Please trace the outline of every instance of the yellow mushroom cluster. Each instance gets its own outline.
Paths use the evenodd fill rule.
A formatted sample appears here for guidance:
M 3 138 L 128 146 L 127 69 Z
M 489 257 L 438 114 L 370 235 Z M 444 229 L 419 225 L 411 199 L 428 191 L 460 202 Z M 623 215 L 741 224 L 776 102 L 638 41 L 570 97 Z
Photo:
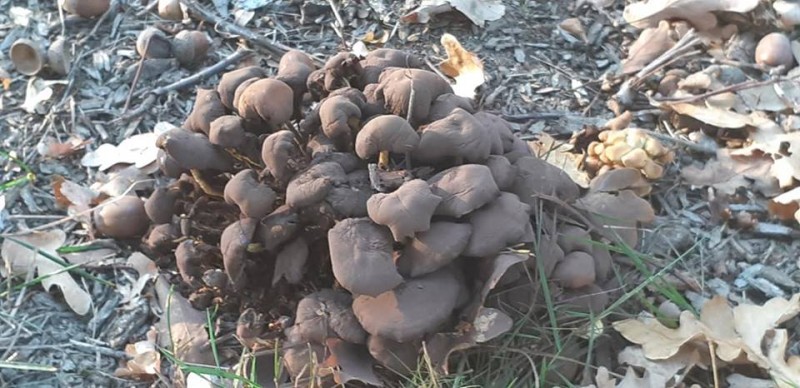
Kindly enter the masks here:
M 612 169 L 626 167 L 638 169 L 647 179 L 659 179 L 663 174 L 664 166 L 674 159 L 674 153 L 657 140 L 638 128 L 627 128 L 622 130 L 607 130 L 599 133 L 598 140 L 590 143 L 587 150 L 588 154 L 586 162 L 586 167 L 600 175 Z

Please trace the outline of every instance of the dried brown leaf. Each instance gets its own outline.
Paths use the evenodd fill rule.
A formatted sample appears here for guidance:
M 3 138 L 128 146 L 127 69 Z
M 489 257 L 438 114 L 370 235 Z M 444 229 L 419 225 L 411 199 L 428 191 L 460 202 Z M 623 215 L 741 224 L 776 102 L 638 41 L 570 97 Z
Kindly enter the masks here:
M 588 174 L 583 167 L 583 155 L 571 152 L 572 146 L 566 143 L 557 143 L 553 137 L 546 133 L 542 133 L 537 140 L 529 142 L 529 146 L 535 155 L 555 166 L 563 170 L 575 183 L 584 188 L 588 188 L 590 179 Z
M 623 13 L 624 20 L 638 28 L 645 28 L 654 26 L 662 20 L 680 19 L 688 21 L 692 26 L 701 31 L 712 29 L 717 26 L 717 18 L 712 12 L 719 11 L 745 13 L 751 11 L 759 4 L 759 0 L 648 0 L 640 2 L 632 3 L 626 6 Z
M 675 103 L 667 105 L 675 112 L 684 115 L 689 116 L 707 124 L 722 128 L 741 128 L 749 125 L 753 125 L 753 121 L 748 116 L 731 111 L 717 108 L 691 104 L 687 103 Z
M 630 47 L 627 58 L 623 61 L 622 68 L 622 74 L 628 74 L 635 73 L 643 68 L 656 58 L 674 46 L 675 42 L 670 36 L 670 23 L 666 21 L 660 21 L 657 28 L 648 28 L 642 31 L 636 41 Z
M 442 72 L 455 80 L 455 84 L 451 85 L 456 95 L 468 98 L 474 98 L 475 94 L 475 89 L 485 82 L 485 76 L 482 62 L 477 55 L 464 49 L 455 36 L 445 32 L 441 39 L 441 43 L 449 57 L 438 65 Z
M 717 153 L 717 159 L 708 161 L 702 168 L 692 165 L 684 167 L 681 171 L 682 178 L 692 186 L 703 187 L 710 186 L 725 194 L 732 194 L 740 187 L 749 187 L 752 181 L 756 189 L 766 195 L 776 194 L 777 186 L 775 181 L 770 175 L 770 170 L 774 162 L 771 157 L 760 154 L 756 154 L 748 156 L 732 155 L 730 150 L 720 149 Z
M 495 0 L 423 0 L 419 7 L 404 15 L 401 20 L 407 23 L 427 23 L 433 16 L 450 11 L 455 9 L 462 13 L 478 26 L 483 27 L 486 21 L 492 21 L 500 19 L 505 13 L 505 7 L 501 1 Z

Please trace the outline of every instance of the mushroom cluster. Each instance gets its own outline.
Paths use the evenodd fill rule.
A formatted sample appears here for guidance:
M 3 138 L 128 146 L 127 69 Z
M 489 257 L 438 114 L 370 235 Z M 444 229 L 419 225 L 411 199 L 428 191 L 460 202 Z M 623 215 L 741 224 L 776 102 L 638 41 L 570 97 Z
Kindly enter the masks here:
M 401 374 L 415 369 L 423 342 L 435 344 L 446 333 L 454 333 L 488 314 L 487 294 L 494 288 L 530 282 L 524 271 L 544 269 L 556 287 L 565 289 L 563 301 L 597 313 L 609 300 L 604 291 L 612 260 L 603 244 L 590 243 L 604 234 L 580 223 L 563 221 L 550 225 L 559 204 L 577 202 L 582 192 L 564 171 L 532 155 L 528 145 L 513 134 L 511 124 L 492 113 L 477 111 L 470 100 L 455 96 L 448 81 L 422 68 L 423 60 L 398 50 L 379 49 L 361 59 L 350 53 L 336 54 L 319 70 L 305 53 L 290 50 L 281 60 L 276 75 L 258 67 L 245 67 L 225 73 L 215 89 L 198 89 L 195 106 L 181 128 L 175 128 L 158 137 L 159 166 L 170 183 L 156 189 L 141 207 L 153 224 L 142 243 L 167 266 L 173 253 L 183 288 L 198 309 L 217 304 L 231 314 L 256 310 L 281 324 L 248 325 L 247 335 L 285 335 L 285 368 L 295 379 L 315 375 L 312 363 L 342 351 Z M 473 337 L 486 340 L 503 332 L 498 328 L 473 326 Z M 346 368 L 344 355 L 338 354 L 339 368 Z M 346 373 L 331 376 L 340 383 Z M 285 316 L 294 316 L 287 328 Z M 369 383 L 370 378 L 349 376 Z
M 586 166 L 600 175 L 612 169 L 625 167 L 638 169 L 647 179 L 659 179 L 663 174 L 665 165 L 671 162 L 674 158 L 674 153 L 663 145 L 657 139 L 653 138 L 640 129 L 630 127 L 622 130 L 611 129 L 600 132 L 598 136 L 599 140 L 588 144 Z

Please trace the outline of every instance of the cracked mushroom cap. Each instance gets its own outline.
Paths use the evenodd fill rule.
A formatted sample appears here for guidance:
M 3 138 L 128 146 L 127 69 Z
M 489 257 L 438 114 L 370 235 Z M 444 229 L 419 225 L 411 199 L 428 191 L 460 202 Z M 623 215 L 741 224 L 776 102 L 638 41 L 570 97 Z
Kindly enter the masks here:
M 278 128 L 284 123 L 288 122 L 292 117 L 294 110 L 294 95 L 292 89 L 284 82 L 274 79 L 264 78 L 248 84 L 235 102 L 237 111 L 242 118 L 246 120 L 257 121 L 262 121 L 267 124 L 270 131 Z
M 223 149 L 211 143 L 205 135 L 199 133 L 195 133 L 179 128 L 175 128 L 161 134 L 157 140 L 156 145 L 165 151 L 171 158 L 175 160 L 180 167 L 186 170 L 195 169 L 204 170 L 208 169 L 222 171 L 229 171 L 233 169 L 233 160 Z
M 383 98 L 387 112 L 403 117 L 408 117 L 409 102 L 412 91 L 414 95 L 413 108 L 410 120 L 411 125 L 415 126 L 424 121 L 429 116 L 431 107 L 435 99 L 444 94 L 453 92 L 450 84 L 435 73 L 425 70 L 390 67 L 385 69 L 379 77 L 379 86 L 375 93 L 378 99 Z
M 381 48 L 369 52 L 364 59 L 360 61 L 363 71 L 361 75 L 362 86 L 379 82 L 379 78 L 384 69 L 391 67 L 404 68 L 422 68 L 425 64 L 423 60 L 415 55 L 401 50 L 386 48 Z
M 404 183 L 394 192 L 387 194 L 379 193 L 373 194 L 367 202 L 367 208 L 369 216 L 375 223 L 388 226 L 391 230 L 393 236 L 396 241 L 402 241 L 408 237 L 412 237 L 417 232 L 429 230 L 431 217 L 443 198 L 432 193 L 430 188 L 426 182 L 420 179 L 414 179 Z
M 289 163 L 292 159 L 296 158 L 300 152 L 295 140 L 295 135 L 289 130 L 282 130 L 268 135 L 262 145 L 261 156 L 264 163 L 272 176 L 279 182 L 287 182 L 295 172 L 295 171 Z
M 255 238 L 267 251 L 274 252 L 279 246 L 288 241 L 296 234 L 299 229 L 299 217 L 296 211 L 287 205 L 282 205 L 261 220 L 258 225 L 255 234 Z
M 328 239 L 332 269 L 335 277 L 340 284 L 351 293 L 376 296 L 395 287 L 403 282 L 402 276 L 398 273 L 392 258 L 393 241 L 390 232 L 387 228 L 376 224 L 368 218 L 349 218 L 339 222 L 328 231 Z
M 234 98 L 236 90 L 245 80 L 264 78 L 268 76 L 267 72 L 263 69 L 257 66 L 249 66 L 225 73 L 221 77 L 217 89 L 221 101 L 224 106 L 230 110 L 234 110 Z
M 243 120 L 239 117 L 235 115 L 225 115 L 217 118 L 211 122 L 208 135 L 211 143 L 226 148 L 239 148 L 246 140 L 246 134 L 243 127 Z
M 483 163 L 490 154 L 492 143 L 492 136 L 481 123 L 465 110 L 456 107 L 446 118 L 433 122 L 423 129 L 418 147 L 413 155 L 414 159 L 430 164 L 440 162 L 449 158 L 460 158 L 469 163 Z
M 435 99 L 431 107 L 427 121 L 430 122 L 436 121 L 447 117 L 451 112 L 457 108 L 460 108 L 470 113 L 474 113 L 474 108 L 470 99 L 456 95 L 451 93 L 447 93 L 440 96 Z
M 259 219 L 270 213 L 273 209 L 273 205 L 277 197 L 275 192 L 267 185 L 258 181 L 256 172 L 251 169 L 247 169 L 241 171 L 228 181 L 224 189 L 224 199 L 227 203 L 237 205 L 241 211 L 246 217 Z
M 144 203 L 145 212 L 150 219 L 154 224 L 166 224 L 171 222 L 175 207 L 176 200 L 178 199 L 180 193 L 167 187 L 157 187 Z
M 496 184 L 501 191 L 509 191 L 512 189 L 514 181 L 516 177 L 516 169 L 506 157 L 499 155 L 490 155 L 486 162 L 486 165 L 489 169 Z
M 191 112 L 184 122 L 183 127 L 194 132 L 201 132 L 207 135 L 209 134 L 211 122 L 220 117 L 226 114 L 225 108 L 220 99 L 218 92 L 213 89 L 206 89 L 198 88 L 195 103 Z
M 358 130 L 360 126 L 361 112 L 358 106 L 352 102 L 347 97 L 341 96 L 330 96 L 320 103 L 319 115 L 323 133 L 336 144 L 339 150 L 345 151 L 350 149 L 352 142 L 353 136 Z
M 490 170 L 487 166 L 476 164 L 466 164 L 445 170 L 431 177 L 428 181 L 432 193 L 443 199 L 437 208 L 434 214 L 456 217 L 460 217 L 473 211 L 488 203 L 500 195 L 500 191 L 493 178 Z
M 472 227 L 472 234 L 468 245 L 463 255 L 473 257 L 488 257 L 496 254 L 506 247 L 525 242 L 533 242 L 535 237 L 528 214 L 530 206 L 520 201 L 516 195 L 509 193 L 502 192 L 499 197 L 485 206 L 475 211 L 468 216 Z
M 561 169 L 536 157 L 530 156 L 518 158 L 514 164 L 517 168 L 517 174 L 511 191 L 515 194 L 524 202 L 533 206 L 538 194 L 551 195 L 556 197 L 566 202 L 570 202 L 578 198 L 580 194 L 579 188 L 575 182 Z
M 96 230 L 101 234 L 110 237 L 124 239 L 142 236 L 148 229 L 150 222 L 143 202 L 139 197 L 127 195 L 107 200 L 92 211 L 92 217 Z
M 419 354 L 421 347 L 421 343 L 417 341 L 413 341 L 402 343 L 397 342 L 378 336 L 370 335 L 367 341 L 367 346 L 371 356 L 382 365 L 390 370 L 402 375 L 406 375 L 417 368 Z
M 295 330 L 303 340 L 324 343 L 327 338 L 339 338 L 352 344 L 365 344 L 367 340 L 367 334 L 361 326 L 351 309 L 352 297 L 347 293 L 330 289 L 323 289 L 306 296 L 298 303 L 295 320 Z
M 248 245 L 252 242 L 258 221 L 251 218 L 245 218 L 231 224 L 223 230 L 220 240 L 220 248 L 222 252 L 224 267 L 232 286 L 236 289 L 241 290 L 245 284 L 245 262 Z
M 368 159 L 373 157 L 382 151 L 387 151 L 401 154 L 414 151 L 419 144 L 420 140 L 419 136 L 404 118 L 393 115 L 382 115 L 374 118 L 367 122 L 359 132 L 356 138 L 355 150 L 359 157 L 363 159 Z
M 294 208 L 301 208 L 324 200 L 331 188 L 346 182 L 346 175 L 342 167 L 338 163 L 332 162 L 324 162 L 312 166 L 296 175 L 288 184 L 286 192 L 286 204 Z
M 435 271 L 447 265 L 457 258 L 465 249 L 469 241 L 472 230 L 471 225 L 442 221 L 432 222 L 429 230 L 418 233 L 401 251 L 397 260 L 397 266 L 400 273 L 408 277 L 415 277 Z
M 436 332 L 441 325 L 448 321 L 458 301 L 462 286 L 460 279 L 451 267 L 446 267 L 435 272 L 411 279 L 393 289 L 376 296 L 362 295 L 355 297 L 352 307 L 355 314 L 362 326 L 369 334 L 379 336 L 397 342 L 404 343 L 422 338 L 424 335 Z

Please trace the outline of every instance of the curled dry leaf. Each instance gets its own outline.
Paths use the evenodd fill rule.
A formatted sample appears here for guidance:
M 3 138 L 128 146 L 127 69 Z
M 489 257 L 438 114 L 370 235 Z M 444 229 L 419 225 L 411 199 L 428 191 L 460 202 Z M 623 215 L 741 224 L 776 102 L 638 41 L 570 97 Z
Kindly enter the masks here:
M 52 136 L 43 137 L 36 147 L 38 153 L 43 156 L 50 158 L 60 159 L 74 154 L 92 142 L 92 140 L 85 140 L 75 137 L 71 137 L 64 142 L 60 142 Z
M 583 167 L 583 160 L 584 156 L 581 154 L 570 152 L 574 147 L 568 143 L 557 144 L 555 139 L 547 133 L 541 133 L 539 139 L 528 143 L 531 150 L 534 155 L 563 170 L 575 183 L 584 188 L 588 188 L 590 179 L 588 174 Z
M 445 33 L 441 39 L 441 43 L 447 53 L 448 58 L 439 65 L 442 72 L 455 80 L 455 84 L 451 86 L 455 95 L 471 99 L 475 97 L 475 90 L 486 81 L 482 62 L 477 55 L 464 49 L 455 36 Z
M 156 334 L 153 329 L 147 334 L 147 339 L 131 344 L 125 345 L 125 353 L 129 358 L 125 363 L 125 367 L 117 369 L 113 374 L 117 377 L 132 379 L 151 379 L 161 372 L 161 362 L 160 352 L 156 345 L 155 340 Z
M 671 109 L 679 114 L 686 115 L 705 123 L 721 128 L 740 128 L 754 124 L 749 116 L 723 109 L 685 103 L 668 104 Z
M 80 315 L 84 315 L 88 313 L 92 304 L 91 295 L 78 284 L 69 272 L 64 270 L 63 266 L 52 261 L 41 253 L 36 252 L 14 241 L 10 238 L 6 238 L 3 242 L 0 254 L 3 260 L 3 265 L 0 269 L 0 274 L 6 277 L 13 275 L 18 276 L 23 276 L 34 270 L 39 277 L 43 277 L 42 284 L 47 291 L 55 285 L 59 288 L 67 303 L 74 312 Z M 53 230 L 44 232 L 33 232 L 29 234 L 15 237 L 15 239 L 32 246 L 37 250 L 53 257 L 58 257 L 56 250 L 63 245 L 66 240 L 66 233 L 60 230 Z
M 94 151 L 87 152 L 81 160 L 81 164 L 86 167 L 98 167 L 102 172 L 117 164 L 132 164 L 139 168 L 142 168 L 156 161 L 158 152 L 156 145 L 156 141 L 158 134 L 154 132 L 149 132 L 143 134 L 135 135 L 125 139 L 117 146 L 107 143 L 101 145 Z
M 746 155 L 732 155 L 730 150 L 720 148 L 717 152 L 717 158 L 709 161 L 702 167 L 694 165 L 686 166 L 681 169 L 681 175 L 691 186 L 704 187 L 710 186 L 725 194 L 732 194 L 740 187 L 749 187 L 752 183 L 755 189 L 766 195 L 774 195 L 777 191 L 777 185 L 774 179 L 769 175 L 774 163 L 770 157 L 762 154 Z
M 730 12 L 745 13 L 751 11 L 759 4 L 759 0 L 647 0 L 629 4 L 624 8 L 623 17 L 627 22 L 638 28 L 644 28 L 656 26 L 660 21 L 676 19 L 685 20 L 698 30 L 702 31 L 709 30 L 717 26 L 717 19 L 713 12 Z
M 577 18 L 568 18 L 561 22 L 558 27 L 563 31 L 576 39 L 580 39 L 583 43 L 588 43 L 588 39 L 585 30 L 581 21 Z
M 505 13 L 505 7 L 501 1 L 495 0 L 423 0 L 419 7 L 404 15 L 401 20 L 407 23 L 427 23 L 433 16 L 456 9 L 462 13 L 478 26 L 483 27 L 486 21 L 492 21 L 500 19 Z
M 623 74 L 632 74 L 642 69 L 653 60 L 674 46 L 675 42 L 670 35 L 670 23 L 667 21 L 660 21 L 658 27 L 648 28 L 643 30 L 635 42 L 629 48 L 628 56 L 623 62 L 621 70 Z

